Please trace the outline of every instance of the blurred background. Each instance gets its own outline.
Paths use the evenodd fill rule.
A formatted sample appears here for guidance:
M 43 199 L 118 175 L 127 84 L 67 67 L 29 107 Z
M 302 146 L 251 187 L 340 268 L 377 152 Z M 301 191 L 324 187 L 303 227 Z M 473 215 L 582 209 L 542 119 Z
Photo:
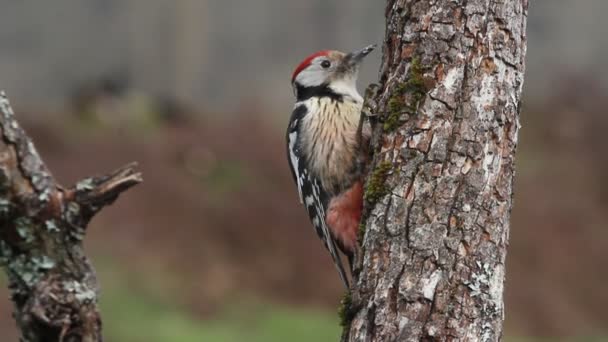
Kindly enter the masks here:
M 104 173 L 135 159 L 140 163 L 146 182 L 127 193 L 93 220 L 86 243 L 100 276 L 105 331 L 109 342 L 172 341 L 336 341 L 340 333 L 336 311 L 343 290 L 331 263 L 299 205 L 284 155 L 284 129 L 291 111 L 292 94 L 289 82 L 293 68 L 309 53 L 326 48 L 349 50 L 382 40 L 384 28 L 384 3 L 361 0 L 333 1 L 105 0 L 3 1 L 0 13 L 0 88 L 6 90 L 15 109 L 56 178 L 66 186 L 90 174 Z M 599 0 L 537 0 L 530 3 L 528 60 L 509 255 L 506 290 L 506 341 L 608 341 L 608 201 L 607 96 L 608 69 L 604 67 L 608 45 L 608 30 L 604 22 L 608 1 Z M 17 340 L 3 274 L 0 278 L 0 341 Z M 376 80 L 379 58 L 378 52 L 363 67 L 360 88 Z

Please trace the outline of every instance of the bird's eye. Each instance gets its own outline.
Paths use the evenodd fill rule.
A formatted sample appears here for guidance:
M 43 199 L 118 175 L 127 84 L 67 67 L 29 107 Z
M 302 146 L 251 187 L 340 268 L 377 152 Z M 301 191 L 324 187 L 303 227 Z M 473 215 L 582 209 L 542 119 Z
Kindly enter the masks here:
M 321 62 L 321 66 L 326 69 L 330 67 L 331 65 L 330 61 L 326 60 L 325 60 Z

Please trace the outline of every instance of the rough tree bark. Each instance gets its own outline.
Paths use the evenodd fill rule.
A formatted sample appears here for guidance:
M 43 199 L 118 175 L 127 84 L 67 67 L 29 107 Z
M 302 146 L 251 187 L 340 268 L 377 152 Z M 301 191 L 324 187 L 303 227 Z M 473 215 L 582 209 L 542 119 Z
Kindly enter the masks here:
M 361 236 L 363 256 L 355 270 L 355 282 L 343 337 L 343 341 L 499 341 L 502 334 L 505 261 L 512 197 L 515 154 L 526 48 L 527 0 L 388 0 L 386 12 L 387 24 L 379 86 L 366 93 L 367 107 L 373 127 L 373 159 L 366 184 L 365 207 Z
M 33 342 L 76 341 L 93 342 L 102 341 L 100 316 L 97 305 L 98 285 L 94 271 L 83 251 L 83 240 L 88 222 L 104 206 L 112 203 L 120 193 L 141 182 L 141 175 L 134 171 L 134 164 L 128 165 L 109 175 L 84 179 L 71 188 L 66 189 L 57 184 L 39 156 L 32 142 L 17 122 L 7 99 L 3 92 L 0 96 L 0 126 L 2 137 L 0 141 L 0 262 L 8 276 L 11 298 L 15 305 L 14 315 L 22 336 L 21 341 Z

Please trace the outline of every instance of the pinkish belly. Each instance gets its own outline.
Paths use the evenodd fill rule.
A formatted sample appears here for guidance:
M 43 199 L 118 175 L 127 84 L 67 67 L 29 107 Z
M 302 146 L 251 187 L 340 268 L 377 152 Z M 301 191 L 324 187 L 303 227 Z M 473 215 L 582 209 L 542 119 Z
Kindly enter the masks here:
M 329 204 L 326 222 L 331 231 L 334 238 L 340 241 L 347 251 L 354 252 L 357 242 L 359 222 L 361 218 L 363 190 L 362 181 L 354 182 L 352 187 L 333 199 Z

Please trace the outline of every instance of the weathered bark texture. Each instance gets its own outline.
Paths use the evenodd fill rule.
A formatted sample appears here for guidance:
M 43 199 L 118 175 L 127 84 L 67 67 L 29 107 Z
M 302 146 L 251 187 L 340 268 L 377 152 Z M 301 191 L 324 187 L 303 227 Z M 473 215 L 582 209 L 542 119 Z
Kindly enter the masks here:
M 389 0 L 386 11 L 387 25 L 379 87 L 367 95 L 367 105 L 372 114 L 374 155 L 366 187 L 362 242 L 363 257 L 355 270 L 355 285 L 352 293 L 351 322 L 346 326 L 343 341 L 497 341 L 501 339 L 503 316 L 503 291 L 514 173 L 514 156 L 516 147 L 526 45 L 527 0 Z
M 2 92 L 0 96 L 0 125 L 2 137 L 0 144 L 0 262 L 8 275 L 11 298 L 15 306 L 14 316 L 22 335 L 22 341 L 32 342 L 75 341 L 95 342 L 102 341 L 100 316 L 97 306 L 98 285 L 93 268 L 84 253 L 82 244 L 88 221 L 104 206 L 112 203 L 120 193 L 141 181 L 141 174 L 134 172 L 134 165 L 128 165 L 109 175 L 84 179 L 70 189 L 65 189 L 57 184 L 39 156 L 32 142 L 17 122 L 7 99 Z

